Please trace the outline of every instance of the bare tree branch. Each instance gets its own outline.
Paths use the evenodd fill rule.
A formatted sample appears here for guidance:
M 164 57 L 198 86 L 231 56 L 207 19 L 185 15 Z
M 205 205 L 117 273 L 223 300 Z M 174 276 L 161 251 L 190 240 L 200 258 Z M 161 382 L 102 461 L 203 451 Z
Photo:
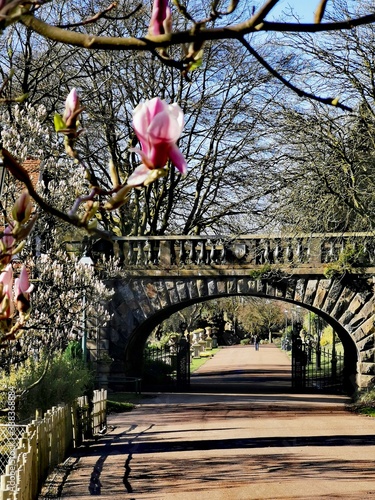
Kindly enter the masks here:
M 338 102 L 336 98 L 328 97 L 330 98 L 323 98 L 307 92 L 293 85 L 264 60 L 256 50 L 252 48 L 250 44 L 243 38 L 240 41 L 246 48 L 257 60 L 260 64 L 276 78 L 285 86 L 289 89 L 296 93 L 299 97 L 303 97 L 308 98 L 314 100 L 323 104 L 330 105 L 341 109 L 345 111 L 352 111 L 352 108 Z

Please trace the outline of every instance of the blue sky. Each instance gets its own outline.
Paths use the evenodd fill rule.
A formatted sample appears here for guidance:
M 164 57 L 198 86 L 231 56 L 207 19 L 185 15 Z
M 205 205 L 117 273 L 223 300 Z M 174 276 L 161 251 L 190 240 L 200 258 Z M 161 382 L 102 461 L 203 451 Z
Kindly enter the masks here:
M 280 0 L 276 7 L 272 11 L 271 15 L 266 17 L 269 21 L 273 20 L 280 15 L 283 11 L 288 12 L 290 7 L 294 9 L 292 10 L 301 18 L 301 22 L 308 23 L 313 22 L 313 18 L 315 9 L 319 2 L 318 0 Z

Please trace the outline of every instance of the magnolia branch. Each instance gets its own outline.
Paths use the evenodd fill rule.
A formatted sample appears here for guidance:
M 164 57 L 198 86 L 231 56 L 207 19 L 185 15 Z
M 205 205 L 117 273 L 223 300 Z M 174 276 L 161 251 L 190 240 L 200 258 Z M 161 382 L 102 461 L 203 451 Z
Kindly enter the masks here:
M 126 37 L 105 37 L 79 33 L 50 25 L 37 18 L 31 13 L 26 13 L 20 17 L 20 22 L 42 36 L 54 41 L 89 49 L 114 50 L 148 51 L 177 45 L 227 39 L 236 39 L 241 40 L 245 34 L 264 31 L 283 32 L 306 32 L 311 33 L 350 30 L 357 26 L 375 23 L 375 14 L 369 15 L 340 22 L 333 22 L 313 24 L 285 23 L 262 21 L 258 13 L 245 22 L 220 28 L 208 28 L 202 27 L 198 30 L 193 29 L 155 36 L 148 35 L 142 38 Z

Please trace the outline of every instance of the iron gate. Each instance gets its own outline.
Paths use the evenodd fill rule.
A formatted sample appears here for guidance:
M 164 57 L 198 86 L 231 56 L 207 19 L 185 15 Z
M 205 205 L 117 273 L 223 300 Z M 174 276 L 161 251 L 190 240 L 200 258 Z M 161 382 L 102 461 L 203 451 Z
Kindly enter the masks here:
M 182 336 L 178 343 L 171 345 L 165 345 L 161 347 L 149 347 L 145 349 L 144 355 L 145 365 L 148 371 L 143 373 L 143 387 L 149 390 L 172 390 L 185 391 L 189 389 L 190 385 L 190 363 L 191 359 L 190 342 Z
M 300 337 L 294 337 L 292 345 L 292 388 L 296 390 L 309 390 L 318 392 L 333 393 L 344 393 L 344 356 L 336 352 L 334 344 L 332 350 L 324 349 L 317 343 L 314 345 L 311 341 L 303 342 Z

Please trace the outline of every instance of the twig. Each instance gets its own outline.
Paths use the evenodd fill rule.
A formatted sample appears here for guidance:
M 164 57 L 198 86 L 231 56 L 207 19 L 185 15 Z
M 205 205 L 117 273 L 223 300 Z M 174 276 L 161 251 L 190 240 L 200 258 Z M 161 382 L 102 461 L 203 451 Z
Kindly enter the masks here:
M 65 29 L 67 28 L 78 27 L 90 24 L 95 22 L 101 18 L 105 16 L 106 13 L 111 11 L 112 10 L 117 7 L 117 2 L 112 2 L 114 3 L 110 4 L 107 8 L 100 12 L 92 16 L 92 17 L 77 23 L 73 23 L 62 25 L 56 25 L 59 27 Z
M 314 100 L 323 104 L 330 105 L 334 107 L 339 108 L 345 111 L 354 111 L 350 107 L 340 103 L 334 98 L 329 97 L 329 98 L 320 97 L 313 94 L 307 92 L 297 87 L 292 84 L 287 80 L 266 61 L 260 55 L 256 50 L 252 48 L 250 44 L 242 37 L 240 40 L 245 47 L 269 73 L 279 80 L 282 84 L 295 93 L 300 97 L 308 98 Z

